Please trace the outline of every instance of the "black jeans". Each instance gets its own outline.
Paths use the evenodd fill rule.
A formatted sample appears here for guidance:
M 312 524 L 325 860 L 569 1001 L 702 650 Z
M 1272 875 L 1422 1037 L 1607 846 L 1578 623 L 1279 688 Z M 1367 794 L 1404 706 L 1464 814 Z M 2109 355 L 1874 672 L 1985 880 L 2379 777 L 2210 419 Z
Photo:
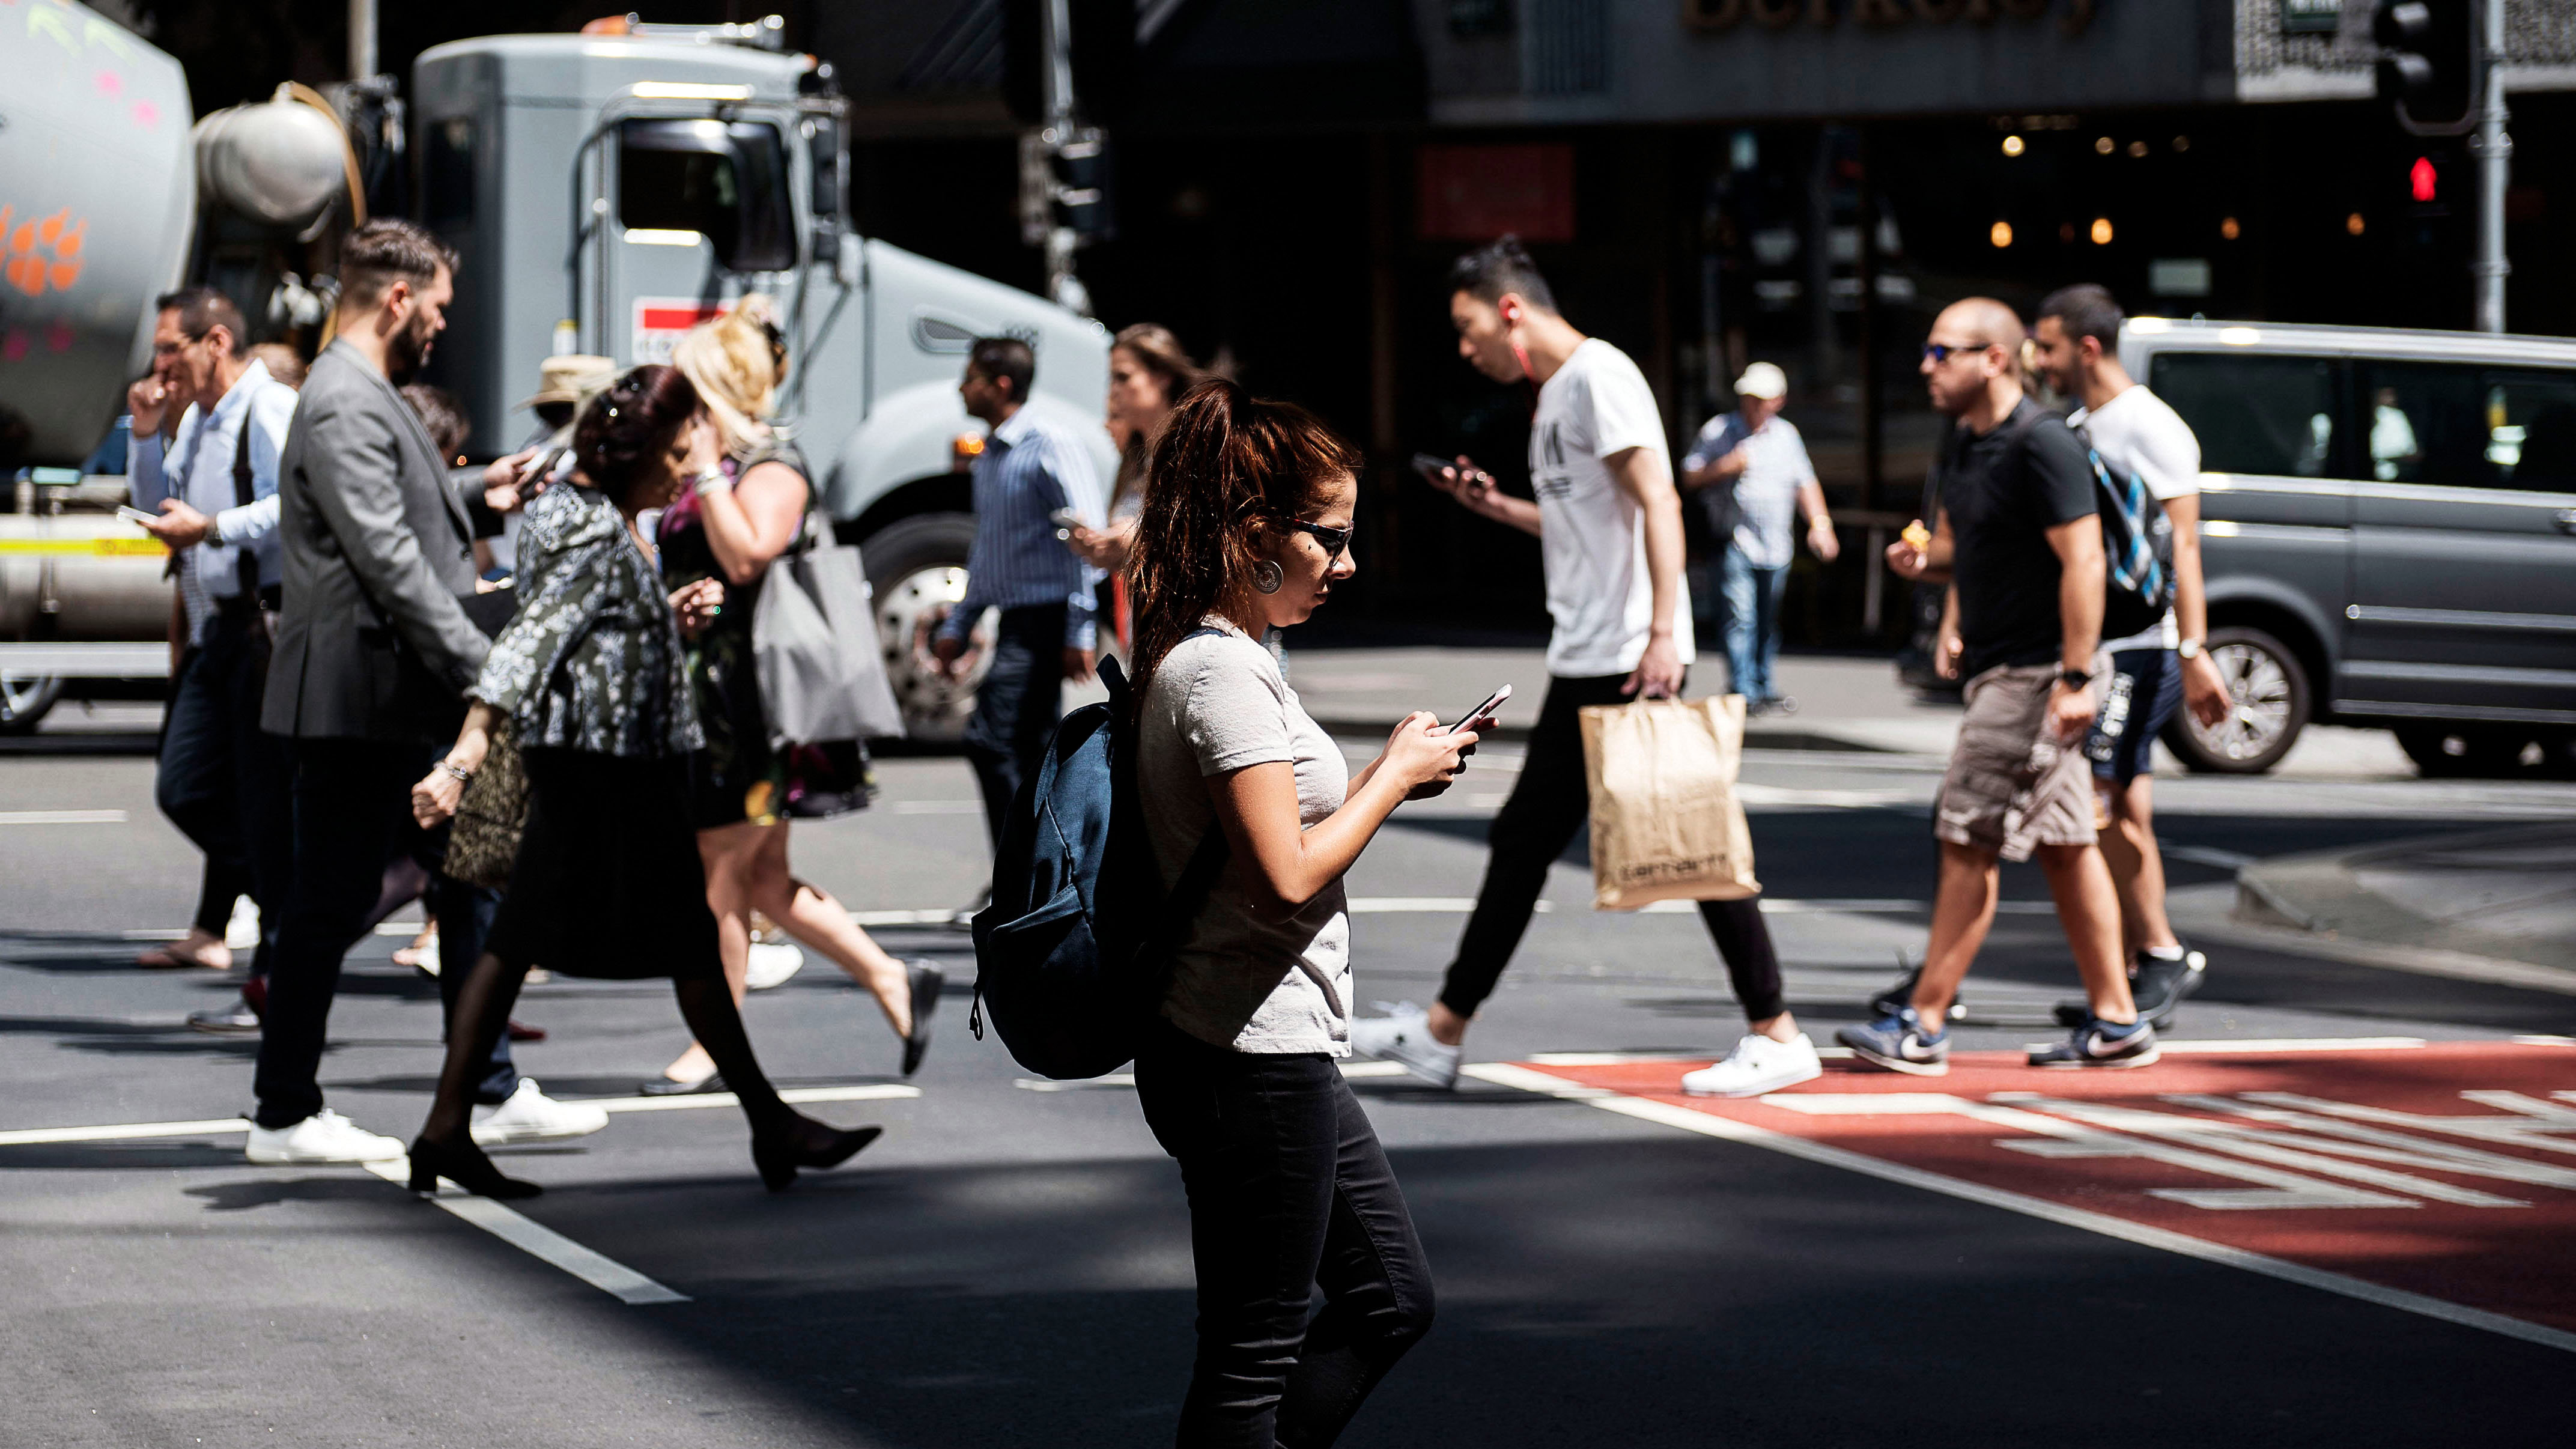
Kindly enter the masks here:
M 1001 610 L 991 665 L 979 688 L 977 706 L 960 740 L 977 778 L 986 811 L 990 841 L 998 849 L 1007 811 L 1023 780 L 1033 775 L 1060 719 L 1067 606 L 1045 605 Z
M 1491 993 L 1525 932 L 1552 863 L 1588 824 L 1589 797 L 1578 713 L 1584 707 L 1626 703 L 1624 675 L 1551 679 L 1515 788 L 1491 826 L 1489 864 L 1476 903 L 1442 987 L 1439 1001 L 1462 1017 L 1470 1017 Z M 1785 1009 L 1778 960 L 1756 897 L 1699 903 L 1699 910 L 1729 972 L 1735 992 L 1750 1021 L 1768 1020 Z
M 157 806 L 207 858 L 196 925 L 222 936 L 236 895 L 247 892 L 261 908 L 263 938 L 251 972 L 261 974 L 274 945 L 291 878 L 290 759 L 285 742 L 258 728 L 268 656 L 257 609 L 245 606 L 221 609 L 210 620 L 205 642 L 183 656 L 166 712 L 154 792 Z
M 1308 1449 L 1333 1443 L 1379 1380 L 1430 1328 L 1435 1310 L 1429 1271 L 1410 1216 L 1373 1129 L 1334 1061 L 1322 1055 L 1254 1055 L 1213 1047 L 1159 1022 L 1135 1062 L 1138 1096 L 1157 1141 L 1179 1162 L 1189 1202 L 1197 1289 L 1197 1352 L 1175 1442 L 1183 1449 Z M 1309 1299 L 1319 1284 L 1327 1301 L 1309 1322 Z
M 318 1070 L 344 955 L 366 935 L 383 890 L 386 863 L 398 853 L 408 854 L 433 873 L 424 903 L 442 922 L 442 978 L 469 971 L 480 952 L 479 928 L 470 955 L 451 929 L 489 921 L 474 891 L 435 872 L 445 849 L 445 828 L 422 832 L 409 816 L 409 791 L 440 753 L 432 746 L 345 739 L 293 740 L 293 877 L 273 954 L 255 1080 L 258 1126 L 288 1127 L 323 1107 Z M 480 1096 L 485 1096 L 509 1065 L 504 1032 Z

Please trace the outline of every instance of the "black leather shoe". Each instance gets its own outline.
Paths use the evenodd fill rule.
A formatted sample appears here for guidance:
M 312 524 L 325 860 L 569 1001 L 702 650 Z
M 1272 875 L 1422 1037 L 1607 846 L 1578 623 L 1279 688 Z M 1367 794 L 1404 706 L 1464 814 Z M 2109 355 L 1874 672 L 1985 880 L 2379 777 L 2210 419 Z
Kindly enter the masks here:
M 769 1132 L 755 1132 L 751 1148 L 755 1164 L 765 1186 L 773 1193 L 787 1190 L 800 1168 L 825 1169 L 839 1165 L 877 1139 L 884 1129 L 876 1124 L 844 1131 L 799 1114 L 792 1114 L 786 1123 Z
M 434 1193 L 442 1176 L 470 1193 L 495 1199 L 524 1199 L 541 1195 L 541 1185 L 504 1176 L 484 1153 L 474 1146 L 442 1146 L 423 1137 L 414 1139 L 409 1152 L 410 1171 L 409 1188 L 418 1193 Z
M 659 1077 L 640 1083 L 637 1089 L 639 1095 L 650 1097 L 663 1097 L 718 1093 L 729 1090 L 720 1073 L 711 1072 L 704 1077 L 688 1081 L 682 1081 Z
M 909 1077 L 916 1072 L 926 1053 L 944 985 L 944 972 L 926 962 L 907 963 L 912 1030 L 905 1039 L 902 1061 L 902 1076 Z

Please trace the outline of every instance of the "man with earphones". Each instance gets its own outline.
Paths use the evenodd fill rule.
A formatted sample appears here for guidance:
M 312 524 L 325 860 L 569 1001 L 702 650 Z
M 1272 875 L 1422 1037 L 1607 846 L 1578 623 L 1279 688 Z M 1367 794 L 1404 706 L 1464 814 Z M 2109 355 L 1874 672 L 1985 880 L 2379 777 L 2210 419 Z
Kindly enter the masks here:
M 1451 272 L 1450 310 L 1462 358 L 1493 381 L 1536 388 L 1529 456 L 1535 502 L 1508 495 L 1464 457 L 1431 480 L 1469 510 L 1539 537 L 1553 629 L 1547 655 L 1550 683 L 1514 790 L 1491 826 L 1488 872 L 1437 1001 L 1428 1011 L 1407 1005 L 1351 1025 L 1354 1053 L 1394 1061 L 1435 1086 L 1455 1086 L 1467 1023 L 1494 988 L 1530 921 L 1550 866 L 1589 821 L 1589 794 L 1580 724 L 1581 709 L 1679 695 L 1695 653 L 1685 582 L 1681 504 L 1658 404 L 1636 364 L 1612 344 L 1582 334 L 1560 315 L 1547 283 L 1517 239 L 1507 236 L 1458 260 Z M 1749 1096 L 1820 1075 L 1816 1051 L 1784 1006 L 1776 954 L 1756 899 L 1699 903 L 1752 1027 L 1728 1059 L 1683 1079 L 1686 1091 Z

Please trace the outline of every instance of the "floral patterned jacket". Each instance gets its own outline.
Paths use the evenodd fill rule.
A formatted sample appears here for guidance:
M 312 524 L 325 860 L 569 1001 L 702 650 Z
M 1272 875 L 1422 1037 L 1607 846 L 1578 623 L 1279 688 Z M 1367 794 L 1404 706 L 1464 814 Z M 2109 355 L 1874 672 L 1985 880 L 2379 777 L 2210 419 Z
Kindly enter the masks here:
M 634 542 L 616 508 L 595 490 L 566 483 L 549 488 L 528 506 L 518 544 L 517 611 L 493 645 L 470 696 L 507 714 L 521 748 L 557 747 L 625 757 L 680 756 L 703 746 L 703 737 L 675 618 L 655 565 Z

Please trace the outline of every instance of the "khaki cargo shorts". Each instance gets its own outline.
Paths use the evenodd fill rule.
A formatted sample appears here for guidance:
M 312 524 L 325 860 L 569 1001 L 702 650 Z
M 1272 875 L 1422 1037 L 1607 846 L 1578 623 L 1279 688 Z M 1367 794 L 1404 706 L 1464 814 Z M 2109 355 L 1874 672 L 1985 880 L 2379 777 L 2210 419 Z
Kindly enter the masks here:
M 1991 668 L 1971 679 L 1964 690 L 1966 713 L 1935 805 L 1934 834 L 1938 840 L 1971 846 L 2016 862 L 2025 860 L 2041 845 L 2087 845 L 2097 842 L 2091 769 L 2082 749 L 2082 737 L 2063 745 L 2047 728 L 2047 703 L 2059 666 L 2052 664 Z

